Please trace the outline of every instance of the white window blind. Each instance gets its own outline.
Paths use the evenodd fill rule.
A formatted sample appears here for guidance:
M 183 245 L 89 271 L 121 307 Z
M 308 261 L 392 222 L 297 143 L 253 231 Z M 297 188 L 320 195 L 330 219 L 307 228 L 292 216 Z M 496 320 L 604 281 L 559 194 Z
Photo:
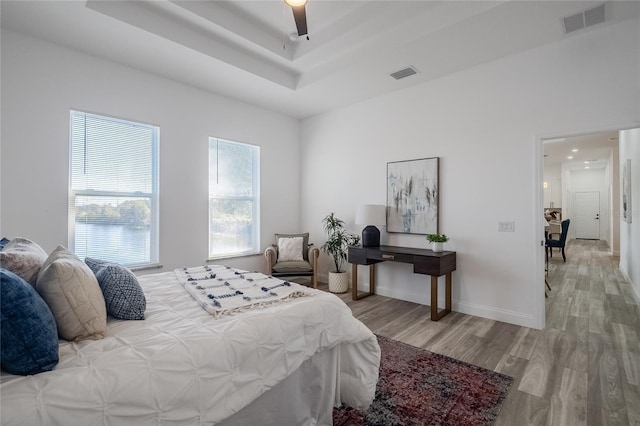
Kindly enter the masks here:
M 260 243 L 259 238 L 259 162 L 260 149 L 256 146 L 214 138 L 209 138 L 209 258 L 216 258 L 243 255 L 258 252 Z
M 69 246 L 79 258 L 92 257 L 132 266 L 158 263 L 158 175 L 157 170 L 159 127 L 103 116 L 71 110 L 70 123 L 71 163 L 69 220 L 70 224 Z

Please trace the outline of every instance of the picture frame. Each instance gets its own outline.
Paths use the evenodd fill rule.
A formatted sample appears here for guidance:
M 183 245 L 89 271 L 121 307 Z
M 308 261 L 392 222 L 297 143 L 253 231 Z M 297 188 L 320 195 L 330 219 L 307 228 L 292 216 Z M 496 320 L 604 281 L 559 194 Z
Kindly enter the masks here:
M 387 223 L 387 232 L 396 233 L 421 234 L 437 234 L 439 230 L 439 156 L 419 159 L 391 162 L 387 162 L 387 201 L 386 205 Z
M 632 219 L 631 178 L 631 159 L 627 159 L 623 166 L 622 183 L 622 212 L 624 221 L 628 223 L 632 223 Z

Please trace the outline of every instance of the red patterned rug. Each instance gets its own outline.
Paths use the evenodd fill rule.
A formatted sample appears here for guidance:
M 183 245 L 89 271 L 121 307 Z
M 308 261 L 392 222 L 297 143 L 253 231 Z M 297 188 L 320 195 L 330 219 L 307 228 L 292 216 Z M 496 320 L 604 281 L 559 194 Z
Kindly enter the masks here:
M 377 335 L 382 352 L 379 378 L 374 401 L 366 411 L 343 407 L 334 409 L 333 418 L 335 426 L 375 426 L 427 425 L 434 426 L 454 425 L 458 426 L 491 425 L 497 416 L 513 380 L 511 377 Z

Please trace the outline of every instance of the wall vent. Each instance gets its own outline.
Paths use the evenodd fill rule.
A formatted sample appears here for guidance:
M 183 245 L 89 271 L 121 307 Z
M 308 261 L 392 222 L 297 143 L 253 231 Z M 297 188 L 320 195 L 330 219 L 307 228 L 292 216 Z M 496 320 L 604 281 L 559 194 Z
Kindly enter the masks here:
M 391 72 L 390 76 L 397 80 L 398 80 L 417 74 L 418 71 L 412 66 L 408 67 L 392 73 Z
M 594 25 L 602 23 L 605 21 L 605 4 L 603 4 L 570 16 L 564 17 L 563 20 L 564 32 L 567 34 Z

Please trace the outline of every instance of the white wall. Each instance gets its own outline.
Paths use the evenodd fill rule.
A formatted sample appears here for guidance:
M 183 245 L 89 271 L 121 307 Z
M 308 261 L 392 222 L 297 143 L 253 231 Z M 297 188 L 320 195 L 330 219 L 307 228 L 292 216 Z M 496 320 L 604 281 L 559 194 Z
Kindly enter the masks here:
M 606 169 L 607 177 L 610 188 L 607 213 L 609 217 L 609 233 L 610 237 L 609 242 L 612 255 L 619 256 L 620 252 L 619 236 L 620 230 L 620 193 L 621 189 L 620 185 L 619 166 L 619 149 L 617 144 L 612 149 Z
M 563 42 L 545 46 L 303 121 L 302 128 L 302 153 L 304 174 L 302 178 L 302 227 L 311 230 L 315 240 L 323 240 L 320 219 L 332 210 L 356 233 L 362 229 L 354 224 L 356 208 L 361 203 L 384 204 L 386 199 L 386 162 L 438 156 L 440 160 L 440 230 L 453 238 L 447 248 L 457 250 L 457 270 L 453 275 L 453 308 L 457 311 L 534 327 L 542 327 L 544 323 L 542 224 L 542 156 L 541 139 L 559 135 L 618 129 L 639 121 L 640 25 L 637 19 L 567 37 Z M 378 293 L 429 305 L 428 277 L 413 274 L 410 265 L 383 263 L 378 265 Z M 394 245 L 426 247 L 425 236 L 383 233 L 382 242 Z M 515 233 L 496 232 L 500 220 L 515 221 Z M 366 288 L 368 276 L 362 267 L 359 286 Z M 322 257 L 323 272 L 328 270 L 327 259 Z
M 551 207 L 558 208 L 562 208 L 562 186 L 561 167 L 561 163 L 554 163 L 544 167 L 544 180 L 547 184 L 547 188 L 543 188 L 544 201 L 543 205 L 545 209 Z M 554 206 L 550 206 L 552 202 Z
M 620 268 L 623 273 L 630 282 L 634 291 L 636 300 L 640 305 L 640 191 L 640 129 L 636 129 L 621 131 L 620 134 L 619 154 L 620 162 L 620 186 L 622 189 L 622 184 L 624 165 L 627 159 L 631 159 L 632 222 L 628 223 L 623 219 L 620 220 Z M 622 213 L 622 206 L 620 210 Z
M 67 216 L 69 145 L 69 110 L 74 109 L 119 117 L 160 126 L 160 261 L 167 270 L 181 266 L 202 264 L 208 256 L 208 136 L 214 136 L 261 146 L 262 248 L 272 243 L 274 232 L 295 232 L 299 230 L 299 122 L 283 115 L 211 94 L 115 63 L 103 60 L 3 29 L 2 34 L 2 84 L 1 235 L 11 237 L 22 236 L 36 241 L 49 252 L 59 244 L 68 245 Z M 261 254 L 244 258 L 226 259 L 225 264 L 255 270 L 264 270 L 264 261 Z

